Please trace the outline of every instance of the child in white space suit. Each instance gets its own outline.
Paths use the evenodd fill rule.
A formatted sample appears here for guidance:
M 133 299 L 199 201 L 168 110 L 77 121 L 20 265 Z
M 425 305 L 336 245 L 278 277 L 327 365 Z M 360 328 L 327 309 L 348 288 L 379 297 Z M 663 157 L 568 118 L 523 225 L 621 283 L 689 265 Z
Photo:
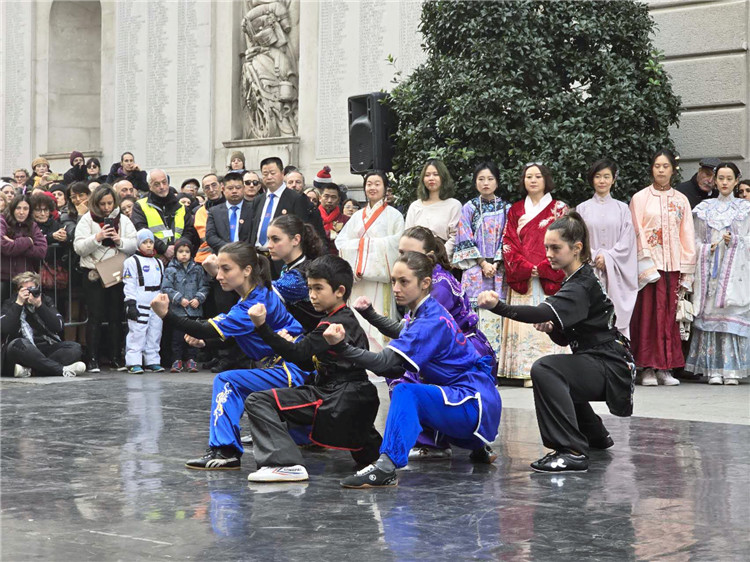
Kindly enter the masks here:
M 153 233 L 147 229 L 142 229 L 137 232 L 138 251 L 124 262 L 122 279 L 124 284 L 125 307 L 129 330 L 126 340 L 126 350 L 125 361 L 129 374 L 143 374 L 145 370 L 162 373 L 165 369 L 160 365 L 160 343 L 162 331 L 162 320 L 151 310 L 150 303 L 160 290 L 163 277 L 163 264 L 155 255 Z

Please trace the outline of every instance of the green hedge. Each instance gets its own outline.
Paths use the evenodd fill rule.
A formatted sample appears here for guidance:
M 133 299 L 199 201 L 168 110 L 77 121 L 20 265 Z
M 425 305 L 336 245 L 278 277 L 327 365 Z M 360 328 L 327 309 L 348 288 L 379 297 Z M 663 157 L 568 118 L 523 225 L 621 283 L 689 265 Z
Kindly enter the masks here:
M 470 180 L 474 165 L 484 159 L 494 160 L 501 169 L 498 194 L 516 201 L 519 172 L 525 163 L 540 161 L 550 166 L 557 186 L 556 197 L 573 205 L 591 196 L 584 174 L 591 162 L 605 156 L 617 160 L 621 170 L 613 195 L 624 200 L 649 183 L 648 164 L 651 153 L 662 147 L 674 148 L 667 128 L 678 122 L 680 105 L 650 39 L 655 27 L 645 4 L 628 0 L 608 1 L 425 1 L 420 25 L 428 60 L 395 87 L 388 101 L 400 118 L 394 167 L 397 194 L 402 201 L 415 200 L 418 174 L 427 157 L 443 158 L 457 182 L 459 199 L 465 201 L 476 195 Z

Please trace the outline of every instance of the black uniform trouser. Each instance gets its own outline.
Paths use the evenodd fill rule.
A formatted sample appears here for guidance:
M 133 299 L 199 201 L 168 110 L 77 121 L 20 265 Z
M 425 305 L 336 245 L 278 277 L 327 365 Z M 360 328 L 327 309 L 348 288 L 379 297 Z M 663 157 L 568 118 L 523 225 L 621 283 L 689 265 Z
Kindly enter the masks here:
M 61 376 L 64 367 L 80 360 L 82 352 L 80 344 L 76 342 L 65 341 L 49 344 L 41 343 L 35 346 L 27 338 L 18 338 L 9 342 L 3 349 L 4 361 L 3 375 L 12 376 L 16 364 L 31 368 L 34 375 L 39 376 Z
M 532 365 L 531 374 L 537 419 L 543 443 L 548 448 L 559 451 L 565 450 L 588 454 L 590 440 L 605 439 L 608 433 L 601 420 L 594 412 L 589 403 L 591 401 L 604 401 L 606 396 L 606 379 L 605 368 L 602 359 L 583 353 L 570 355 L 549 355 L 538 360 Z
M 281 466 L 304 465 L 304 461 L 299 449 L 289 434 L 287 423 L 304 426 L 312 425 L 316 410 L 316 404 L 293 409 L 280 410 L 272 390 L 251 393 L 244 404 L 249 418 L 249 427 L 253 440 L 253 452 L 258 468 L 266 466 Z M 377 460 L 382 437 L 373 426 L 368 433 L 363 449 L 350 452 L 357 464 L 367 465 Z M 313 402 L 317 398 L 304 387 L 299 387 L 300 394 L 311 399 L 300 400 L 301 404 Z
M 83 287 L 87 308 L 88 320 L 86 326 L 87 360 L 98 359 L 102 330 L 102 324 L 106 319 L 108 323 L 106 347 L 107 351 L 104 355 L 116 359 L 121 359 L 123 355 L 123 304 L 124 300 L 122 283 L 106 288 L 98 281 L 90 281 L 85 274 L 83 280 Z

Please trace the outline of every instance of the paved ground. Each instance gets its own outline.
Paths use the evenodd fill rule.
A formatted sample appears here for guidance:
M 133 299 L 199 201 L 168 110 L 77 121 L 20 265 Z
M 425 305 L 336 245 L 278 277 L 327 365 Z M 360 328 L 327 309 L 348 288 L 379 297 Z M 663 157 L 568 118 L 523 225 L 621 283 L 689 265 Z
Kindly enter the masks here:
M 750 485 L 750 431 L 748 427 L 749 385 L 714 387 L 692 383 L 675 388 L 637 388 L 635 418 L 602 416 L 616 443 L 612 450 L 593 452 L 588 474 L 559 476 L 532 474 L 527 465 L 545 452 L 539 442 L 530 389 L 501 387 L 504 407 L 499 437 L 493 445 L 500 457 L 494 466 L 471 465 L 466 452 L 456 448 L 451 461 L 412 464 L 401 471 L 399 487 L 368 491 L 340 489 L 338 480 L 352 471 L 352 459 L 343 451 L 304 451 L 311 478 L 307 483 L 283 485 L 249 485 L 245 476 L 256 467 L 249 451 L 239 472 L 208 473 L 185 470 L 182 463 L 206 448 L 212 374 L 130 376 L 119 373 L 72 379 L 1 380 L 0 385 L 2 456 L 0 468 L 0 559 L 5 560 L 134 560 L 169 559 L 299 561 L 484 560 L 750 560 Z M 388 402 L 384 384 L 379 383 L 384 406 Z M 386 407 L 382 407 L 377 426 L 382 429 Z

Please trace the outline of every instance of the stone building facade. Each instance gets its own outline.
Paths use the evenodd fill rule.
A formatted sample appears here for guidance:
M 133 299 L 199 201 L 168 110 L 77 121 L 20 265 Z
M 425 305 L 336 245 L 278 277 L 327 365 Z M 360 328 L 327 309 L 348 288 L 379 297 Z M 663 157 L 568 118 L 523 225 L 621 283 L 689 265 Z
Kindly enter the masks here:
M 324 165 L 332 166 L 334 180 L 358 187 L 360 179 L 348 173 L 347 98 L 352 95 L 389 88 L 399 71 L 404 76 L 423 59 L 418 31 L 420 0 L 398 2 L 323 0 L 193 0 L 134 2 L 59 0 L 5 0 L 0 6 L 0 168 L 5 174 L 17 167 L 28 167 L 35 155 L 45 154 L 59 173 L 68 168 L 68 154 L 74 149 L 100 157 L 104 169 L 130 149 L 142 168 L 163 167 L 171 174 L 173 185 L 188 177 L 226 169 L 230 152 L 243 150 L 251 169 L 265 156 L 278 155 L 287 163 L 296 163 L 310 179 Z M 690 176 L 703 155 L 735 160 L 750 176 L 750 60 L 747 53 L 750 36 L 750 0 L 652 0 L 647 3 L 659 28 L 654 42 L 666 55 L 666 67 L 684 104 L 680 127 L 673 132 L 682 160 L 683 176 Z

